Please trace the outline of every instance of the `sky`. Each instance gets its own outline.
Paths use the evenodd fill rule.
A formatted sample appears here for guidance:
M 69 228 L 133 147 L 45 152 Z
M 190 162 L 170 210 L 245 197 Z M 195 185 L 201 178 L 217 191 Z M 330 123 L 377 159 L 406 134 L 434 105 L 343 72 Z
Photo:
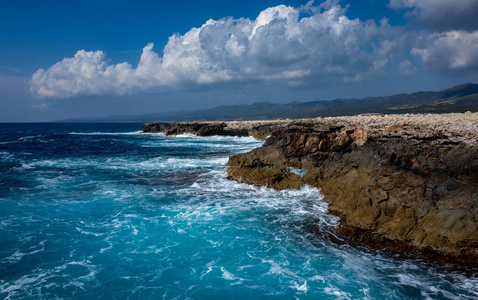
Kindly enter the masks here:
M 235 104 L 248 104 L 264 101 L 278 103 L 355 98 L 417 92 L 423 90 L 440 90 L 468 82 L 478 83 L 478 0 L 330 0 L 326 1 L 288 0 L 259 0 L 223 1 L 215 0 L 151 1 L 145 0 L 85 1 L 55 0 L 44 1 L 6 0 L 0 2 L 0 122 L 40 122 L 71 118 L 188 110 Z

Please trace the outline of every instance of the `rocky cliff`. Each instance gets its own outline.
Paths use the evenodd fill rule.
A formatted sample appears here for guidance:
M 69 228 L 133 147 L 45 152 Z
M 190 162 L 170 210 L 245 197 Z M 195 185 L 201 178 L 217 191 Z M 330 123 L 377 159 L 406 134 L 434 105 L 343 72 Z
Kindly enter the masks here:
M 241 127 L 243 123 L 237 122 L 235 133 L 248 134 L 261 136 L 270 135 L 262 147 L 231 157 L 228 163 L 229 178 L 237 181 L 279 189 L 297 188 L 305 184 L 320 188 L 325 200 L 330 204 L 330 211 L 341 218 L 338 231 L 356 240 L 378 248 L 387 248 L 410 252 L 467 263 L 478 261 L 478 114 L 366 116 L 310 119 L 272 122 Z M 174 123 L 161 130 L 166 132 L 170 126 L 178 126 L 189 132 L 200 134 L 217 131 L 187 127 Z M 225 133 L 235 127 L 223 123 L 221 131 Z M 294 169 L 301 169 L 306 172 L 304 176 L 297 175 Z M 172 129 L 175 134 L 183 129 Z

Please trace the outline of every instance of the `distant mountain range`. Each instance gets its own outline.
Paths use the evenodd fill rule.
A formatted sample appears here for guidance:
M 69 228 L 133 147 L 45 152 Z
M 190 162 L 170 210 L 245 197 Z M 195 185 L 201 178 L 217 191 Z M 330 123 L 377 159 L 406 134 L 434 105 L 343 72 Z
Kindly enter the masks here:
M 141 115 L 119 115 L 100 118 L 86 118 L 62 120 L 57 122 L 175 122 L 180 121 L 255 120 L 285 118 L 306 118 L 368 114 L 392 114 L 415 113 L 444 113 L 457 112 L 478 112 L 478 84 L 467 83 L 437 92 L 419 92 L 411 94 L 401 94 L 379 97 L 369 97 L 361 99 L 339 99 L 327 101 L 326 100 L 306 102 L 295 101 L 287 104 L 278 104 L 267 102 L 262 102 L 249 105 L 239 105 L 221 106 L 209 109 L 156 113 Z

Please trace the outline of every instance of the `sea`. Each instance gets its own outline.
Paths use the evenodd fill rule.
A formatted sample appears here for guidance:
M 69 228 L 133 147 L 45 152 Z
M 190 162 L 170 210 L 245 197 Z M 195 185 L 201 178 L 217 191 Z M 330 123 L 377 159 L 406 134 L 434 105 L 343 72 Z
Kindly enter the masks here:
M 277 191 L 227 180 L 226 165 L 229 156 L 249 151 L 264 143 L 251 137 L 200 137 L 189 135 L 168 136 L 141 132 L 142 124 L 31 124 L 0 124 L 0 299 L 319 299 L 478 299 L 478 273 L 452 265 L 361 246 L 351 246 L 333 231 L 339 219 L 330 214 L 319 190 L 308 186 L 295 190 Z

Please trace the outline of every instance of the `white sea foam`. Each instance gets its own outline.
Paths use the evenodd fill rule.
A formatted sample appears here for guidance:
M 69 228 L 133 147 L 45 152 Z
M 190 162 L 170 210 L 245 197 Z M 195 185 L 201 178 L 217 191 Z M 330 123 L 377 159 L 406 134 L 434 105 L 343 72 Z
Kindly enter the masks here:
M 33 160 L 26 163 L 22 163 L 21 167 L 17 168 L 24 170 L 38 168 L 62 168 L 70 170 L 73 169 L 84 169 L 89 170 L 93 169 L 104 170 L 133 171 L 150 171 L 154 170 L 160 172 L 166 172 L 170 173 L 180 170 L 204 168 L 209 168 L 226 164 L 229 158 L 219 156 L 212 158 L 208 157 L 200 158 L 188 158 L 174 157 L 168 158 L 158 157 L 149 159 L 142 161 L 137 161 L 129 159 L 118 158 L 98 159 L 69 158 L 63 159 Z M 56 180 L 51 179 L 44 179 L 43 181 L 51 183 Z
M 226 280 L 240 280 L 240 278 L 236 278 L 233 274 L 228 271 L 223 267 L 220 267 L 220 269 L 222 273 L 222 278 Z
M 14 157 L 14 154 L 11 153 L 7 151 L 0 151 L 0 159 L 3 160 L 9 160 Z
M 233 142 L 251 144 L 255 143 L 256 144 L 262 144 L 263 142 L 251 136 L 244 137 L 232 136 L 213 135 L 211 136 L 199 136 L 188 133 L 183 134 L 166 136 L 167 139 L 176 140 L 189 140 L 209 142 L 211 143 L 218 142 Z
M 28 141 L 41 137 L 46 137 L 43 135 L 35 135 L 33 136 L 27 136 L 21 137 L 17 140 L 20 141 Z
M 308 289 L 307 282 L 306 280 L 302 285 L 298 284 L 300 283 L 294 282 L 292 287 L 298 291 L 300 292 L 307 293 Z
M 196 159 L 190 158 L 169 158 L 157 157 L 142 161 L 120 158 L 110 158 L 105 161 L 99 161 L 96 159 L 81 159 L 77 158 L 57 159 L 30 161 L 24 164 L 23 168 L 42 167 L 81 168 L 96 168 L 120 170 L 174 170 L 206 166 L 210 167 L 219 164 L 225 164 L 228 158 L 226 152 L 224 156 L 220 156 L 213 158 L 200 158 Z M 261 145 L 261 142 L 251 137 L 229 137 L 221 136 L 201 137 L 185 134 L 187 135 L 172 136 L 164 137 L 161 141 L 147 140 L 143 140 L 139 143 L 144 147 L 169 147 L 173 148 L 184 147 L 197 147 L 214 149 L 214 153 L 222 150 L 228 152 L 232 150 L 246 151 Z M 107 134 L 110 135 L 122 134 L 131 135 L 140 134 L 141 131 L 129 133 L 103 133 L 99 132 L 89 133 L 72 133 L 70 134 L 93 135 Z
M 212 272 L 214 267 L 211 265 L 211 261 L 210 263 L 208 263 L 207 267 L 208 269 L 201 275 L 200 279 L 203 280 L 203 277 L 211 272 Z
M 339 289 L 335 287 L 326 287 L 325 289 L 324 287 L 324 292 L 329 295 L 337 297 L 339 299 L 352 299 L 348 293 L 344 292 Z
M 333 226 L 337 224 L 337 218 L 327 214 L 328 210 L 328 205 L 321 201 L 323 197 L 320 193 L 319 189 L 311 187 L 307 185 L 298 190 L 288 190 L 278 191 L 264 187 L 258 187 L 228 180 L 225 170 L 214 170 L 200 176 L 199 180 L 192 184 L 190 188 L 179 191 L 189 195 L 208 193 L 212 194 L 211 201 L 223 201 L 224 198 L 231 199 L 227 201 L 228 206 L 222 209 L 250 209 L 251 205 L 256 206 L 268 207 L 272 209 L 282 209 L 287 208 L 289 215 L 285 217 L 295 216 L 302 219 L 306 215 L 315 217 L 324 216 L 322 220 L 325 225 Z
M 105 233 L 100 233 L 90 232 L 77 227 L 75 229 L 82 234 L 89 235 L 98 236 L 102 236 L 107 234 Z
M 35 167 L 36 166 L 32 163 L 28 163 L 22 162 L 20 167 L 14 167 L 15 170 L 25 170 L 34 169 Z
M 36 180 L 40 183 L 37 187 L 43 189 L 48 190 L 63 186 L 63 185 L 76 179 L 76 177 L 68 175 L 58 175 L 60 176 L 52 177 L 54 178 L 50 177 L 37 176 Z
M 2 265 L 3 264 L 10 264 L 15 263 L 19 261 L 25 256 L 27 256 L 32 255 L 45 250 L 45 244 L 46 240 L 42 240 L 44 241 L 41 241 L 36 245 L 30 247 L 24 250 L 17 249 L 14 251 L 16 252 L 11 255 L 1 260 Z
M 97 267 L 87 260 L 82 260 L 78 261 L 68 261 L 58 266 L 51 269 L 45 269 L 42 267 L 35 268 L 28 274 L 22 276 L 17 279 L 9 281 L 0 281 L 0 294 L 7 294 L 5 299 L 30 298 L 43 298 L 47 297 L 41 293 L 46 289 L 53 288 L 59 288 L 67 290 L 71 287 L 82 289 L 85 289 L 85 283 L 88 282 L 94 281 L 98 272 Z M 72 267 L 80 268 L 81 272 L 70 273 L 66 272 Z M 61 277 L 63 283 L 57 282 Z
M 297 175 L 301 177 L 304 176 L 307 171 L 307 169 L 298 169 L 291 167 L 290 166 L 289 171 L 292 173 Z
M 71 132 L 67 134 L 74 135 L 113 135 L 139 135 L 143 133 L 142 131 L 135 131 L 131 132 Z

